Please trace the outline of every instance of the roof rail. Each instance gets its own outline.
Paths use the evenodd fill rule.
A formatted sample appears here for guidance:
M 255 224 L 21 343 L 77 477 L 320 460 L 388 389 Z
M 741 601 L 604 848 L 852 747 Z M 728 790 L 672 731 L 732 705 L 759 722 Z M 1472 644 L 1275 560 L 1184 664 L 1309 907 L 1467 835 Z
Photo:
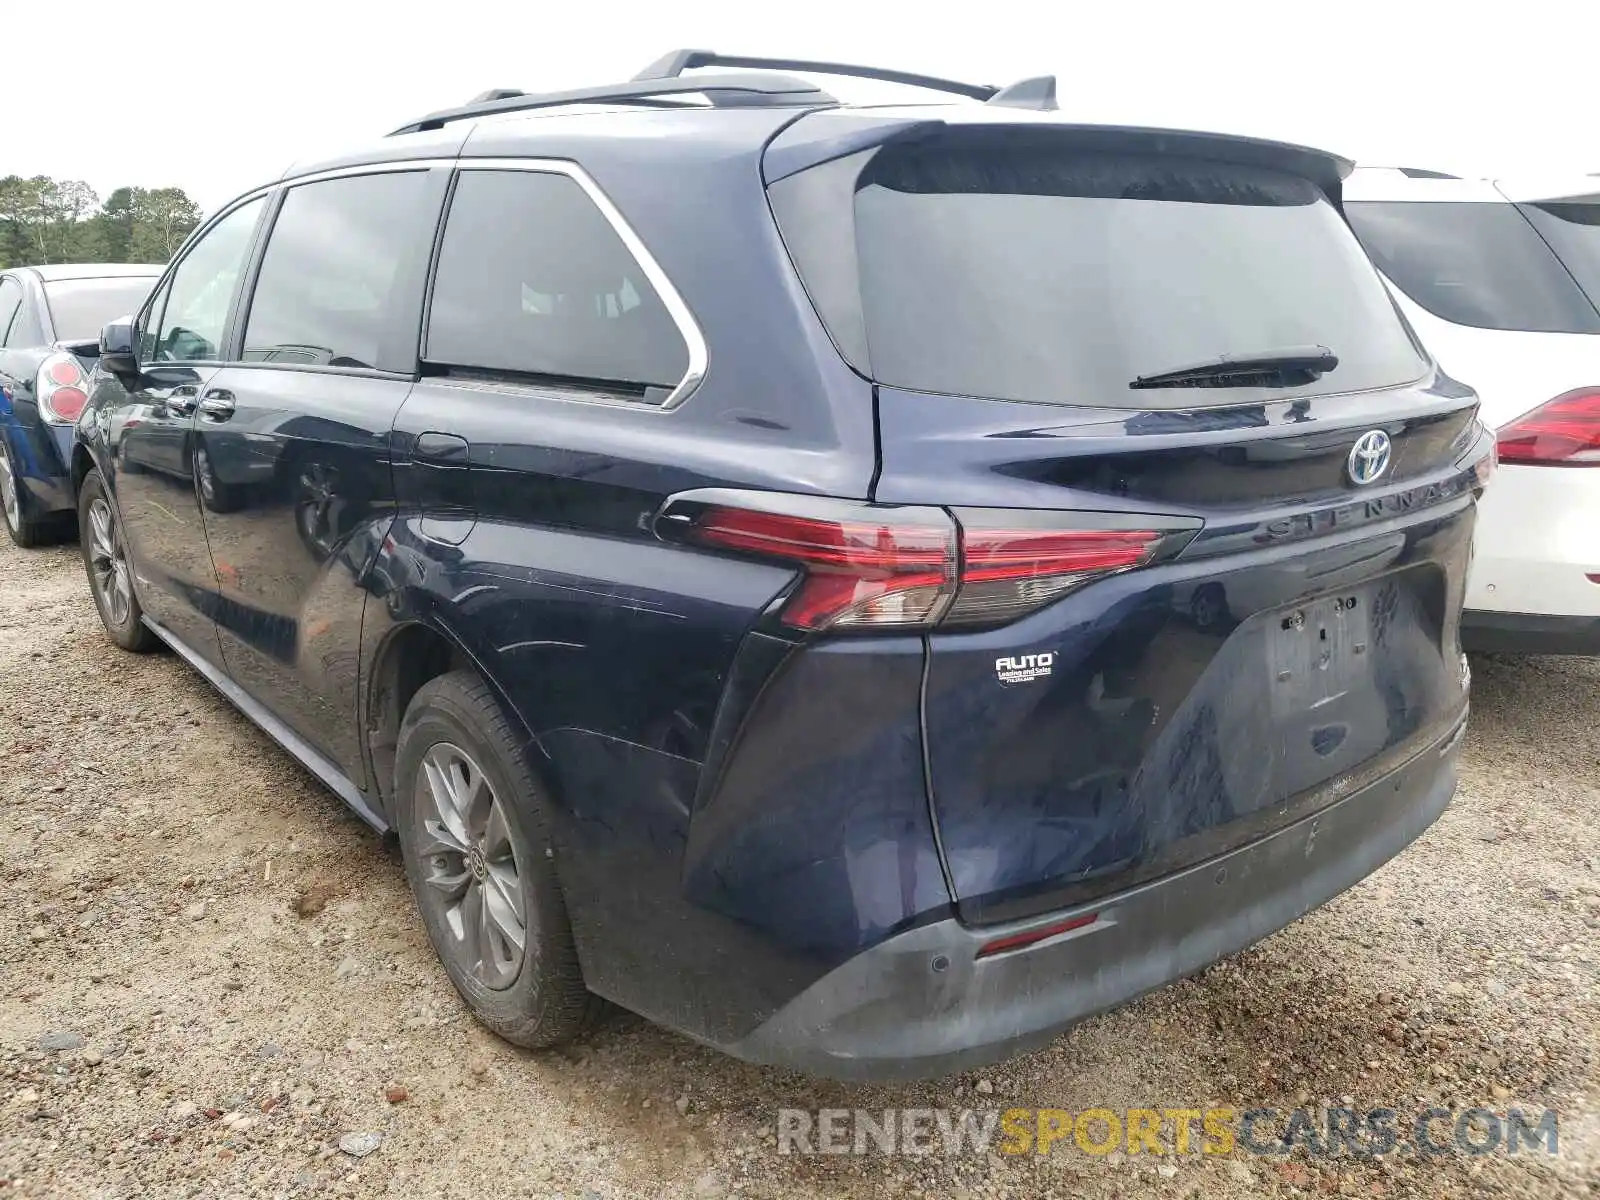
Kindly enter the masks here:
M 963 96 L 999 106 L 1048 111 L 1057 109 L 1055 76 L 1032 77 L 1001 88 L 888 69 L 822 61 L 724 55 L 705 50 L 680 49 L 667 54 L 625 83 L 531 95 L 515 89 L 488 89 L 463 106 L 437 111 L 393 131 L 390 136 L 439 129 L 451 122 L 496 114 L 584 103 L 665 104 L 671 97 L 704 94 L 714 106 L 820 107 L 837 105 L 836 98 L 806 80 L 775 72 L 798 71 L 868 79 L 919 87 Z M 740 68 L 742 73 L 686 76 L 682 72 L 707 65 Z
M 390 136 L 439 129 L 450 123 L 483 116 L 584 103 L 661 103 L 672 97 L 704 94 L 717 106 L 763 106 L 786 107 L 830 106 L 838 103 L 836 99 L 809 81 L 786 75 L 766 73 L 737 73 L 674 78 L 641 79 L 622 83 L 539 94 L 522 93 L 511 89 L 491 89 L 466 105 L 434 112 L 394 130 Z
M 699 67 L 714 66 L 782 71 L 800 71 L 897 83 L 956 94 L 987 102 L 1001 90 L 992 86 L 972 84 L 902 71 L 823 61 L 727 55 L 707 50 L 681 49 L 671 52 L 649 65 L 634 80 L 641 81 L 679 78 L 684 71 Z

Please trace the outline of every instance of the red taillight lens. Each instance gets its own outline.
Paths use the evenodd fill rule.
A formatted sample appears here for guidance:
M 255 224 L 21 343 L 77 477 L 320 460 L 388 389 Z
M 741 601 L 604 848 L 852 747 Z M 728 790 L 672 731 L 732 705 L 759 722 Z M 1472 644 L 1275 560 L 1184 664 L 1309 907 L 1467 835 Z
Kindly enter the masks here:
M 875 520 L 867 509 L 858 517 L 831 519 L 713 505 L 699 515 L 692 528 L 692 539 L 703 544 L 792 561 L 805 566 L 806 578 L 784 607 L 782 620 L 798 628 L 898 626 L 929 624 L 943 612 L 953 591 L 956 545 L 954 524 L 936 510 L 885 510 Z
M 1156 531 L 1108 529 L 1063 531 L 972 527 L 970 518 L 963 520 L 961 585 L 959 594 L 947 617 L 950 622 L 969 623 L 1006 620 L 1038 607 L 1096 576 L 1141 565 L 1152 558 L 1162 535 Z
M 1565 393 L 1502 429 L 1498 434 L 1497 447 L 1499 461 L 1503 464 L 1570 466 L 1600 465 L 1600 388 L 1586 387 Z
M 1098 918 L 1098 913 L 1089 913 L 1020 933 L 996 939 L 987 943 L 980 948 L 975 957 L 980 959 L 1030 946 L 1067 932 L 1092 925 Z
M 79 387 L 60 387 L 51 394 L 50 405 L 56 419 L 63 423 L 74 423 L 81 414 L 87 402 L 87 394 Z
M 82 380 L 82 372 L 76 361 L 70 358 L 62 357 L 56 357 L 51 360 L 45 370 L 50 381 L 59 385 L 78 385 Z
M 82 367 L 73 355 L 63 352 L 51 356 L 41 365 L 36 381 L 36 396 L 41 415 L 46 421 L 57 424 L 75 423 L 88 401 L 84 387 L 86 380 Z
M 1176 553 L 1199 523 L 1176 519 L 1168 530 L 1098 527 L 1132 523 L 1106 514 L 963 509 L 952 515 L 940 508 L 875 506 L 853 501 L 721 491 L 684 494 L 670 502 L 656 526 L 665 536 L 680 537 L 700 545 L 782 560 L 803 567 L 805 577 L 780 610 L 781 622 L 798 629 L 895 628 L 1002 623 L 1032 611 L 1091 579 L 1151 562 L 1163 547 Z

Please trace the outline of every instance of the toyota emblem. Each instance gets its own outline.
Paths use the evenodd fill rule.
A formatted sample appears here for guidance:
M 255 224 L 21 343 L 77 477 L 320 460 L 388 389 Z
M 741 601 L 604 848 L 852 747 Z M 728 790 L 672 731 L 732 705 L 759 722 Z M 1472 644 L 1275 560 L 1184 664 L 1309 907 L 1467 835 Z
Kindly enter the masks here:
M 1347 468 L 1350 479 L 1355 485 L 1368 485 L 1377 481 L 1388 471 L 1392 458 L 1392 441 L 1389 435 L 1381 430 L 1373 430 L 1362 435 L 1353 446 L 1347 461 Z

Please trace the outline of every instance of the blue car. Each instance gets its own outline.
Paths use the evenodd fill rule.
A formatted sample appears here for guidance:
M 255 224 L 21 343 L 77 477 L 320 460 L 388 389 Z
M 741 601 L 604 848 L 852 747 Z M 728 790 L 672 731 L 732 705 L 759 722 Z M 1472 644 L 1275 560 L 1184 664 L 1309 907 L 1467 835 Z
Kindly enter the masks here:
M 1243 137 L 1079 124 L 1057 113 L 1049 79 L 996 88 L 852 66 L 678 52 L 624 83 L 545 95 L 495 91 L 338 157 L 298 166 L 221 208 L 186 244 L 133 320 L 110 323 L 72 459 L 87 576 L 108 635 L 134 652 L 165 642 L 374 827 L 397 838 L 422 920 L 451 980 L 484 1025 L 522 1046 L 548 1046 L 580 1035 L 606 999 L 740 1058 L 852 1080 L 932 1076 L 1006 1057 L 1256 941 L 1354 884 L 1417 837 L 1450 802 L 1469 702 L 1458 628 L 1476 504 L 1495 460 L 1471 390 L 1445 375 L 1409 331 L 1341 214 L 1343 158 Z M 949 102 L 851 108 L 792 71 L 855 75 L 946 91 Z
M 76 532 L 76 502 L 71 492 L 68 466 L 73 442 L 72 428 L 86 401 L 87 380 L 96 360 L 99 330 L 106 321 L 136 310 L 163 268 L 152 265 L 94 264 L 27 267 L 0 272 L 0 512 L 6 532 L 18 546 L 30 547 Z

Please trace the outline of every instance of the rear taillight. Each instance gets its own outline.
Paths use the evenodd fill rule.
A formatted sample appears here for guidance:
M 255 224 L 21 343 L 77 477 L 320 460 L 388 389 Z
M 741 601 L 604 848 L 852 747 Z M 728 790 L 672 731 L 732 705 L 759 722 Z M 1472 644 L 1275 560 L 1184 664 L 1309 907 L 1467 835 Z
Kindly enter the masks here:
M 1003 623 L 1035 610 L 1089 581 L 1177 553 L 1200 524 L 1184 518 L 1161 518 L 1162 527 L 1151 526 L 1149 517 L 1125 518 L 1114 514 L 960 509 L 952 513 L 937 507 L 872 505 L 859 502 L 773 494 L 713 491 L 678 495 L 663 510 L 655 526 L 662 536 L 707 547 L 785 561 L 801 568 L 804 576 L 783 604 L 777 618 L 785 625 L 803 630 L 923 627 Z
M 1567 392 L 1500 430 L 1497 441 L 1498 459 L 1503 464 L 1566 466 L 1600 465 L 1600 387 L 1586 387 Z
M 982 623 L 1009 620 L 1053 600 L 1094 577 L 1143 565 L 1153 557 L 1163 536 L 1159 531 L 1148 529 L 1099 529 L 1055 530 L 988 527 L 970 513 L 962 513 L 960 590 L 946 618 L 953 623 Z
M 690 525 L 689 539 L 704 545 L 790 561 L 805 567 L 805 578 L 784 606 L 782 620 L 795 628 L 810 629 L 930 624 L 942 614 L 953 589 L 957 533 L 949 518 L 937 510 L 852 511 L 834 516 L 808 516 L 714 505 L 703 510 Z
M 48 422 L 56 424 L 71 424 L 77 421 L 87 403 L 86 378 L 78 359 L 70 353 L 62 352 L 49 356 L 41 366 L 36 379 L 36 395 L 41 417 Z

